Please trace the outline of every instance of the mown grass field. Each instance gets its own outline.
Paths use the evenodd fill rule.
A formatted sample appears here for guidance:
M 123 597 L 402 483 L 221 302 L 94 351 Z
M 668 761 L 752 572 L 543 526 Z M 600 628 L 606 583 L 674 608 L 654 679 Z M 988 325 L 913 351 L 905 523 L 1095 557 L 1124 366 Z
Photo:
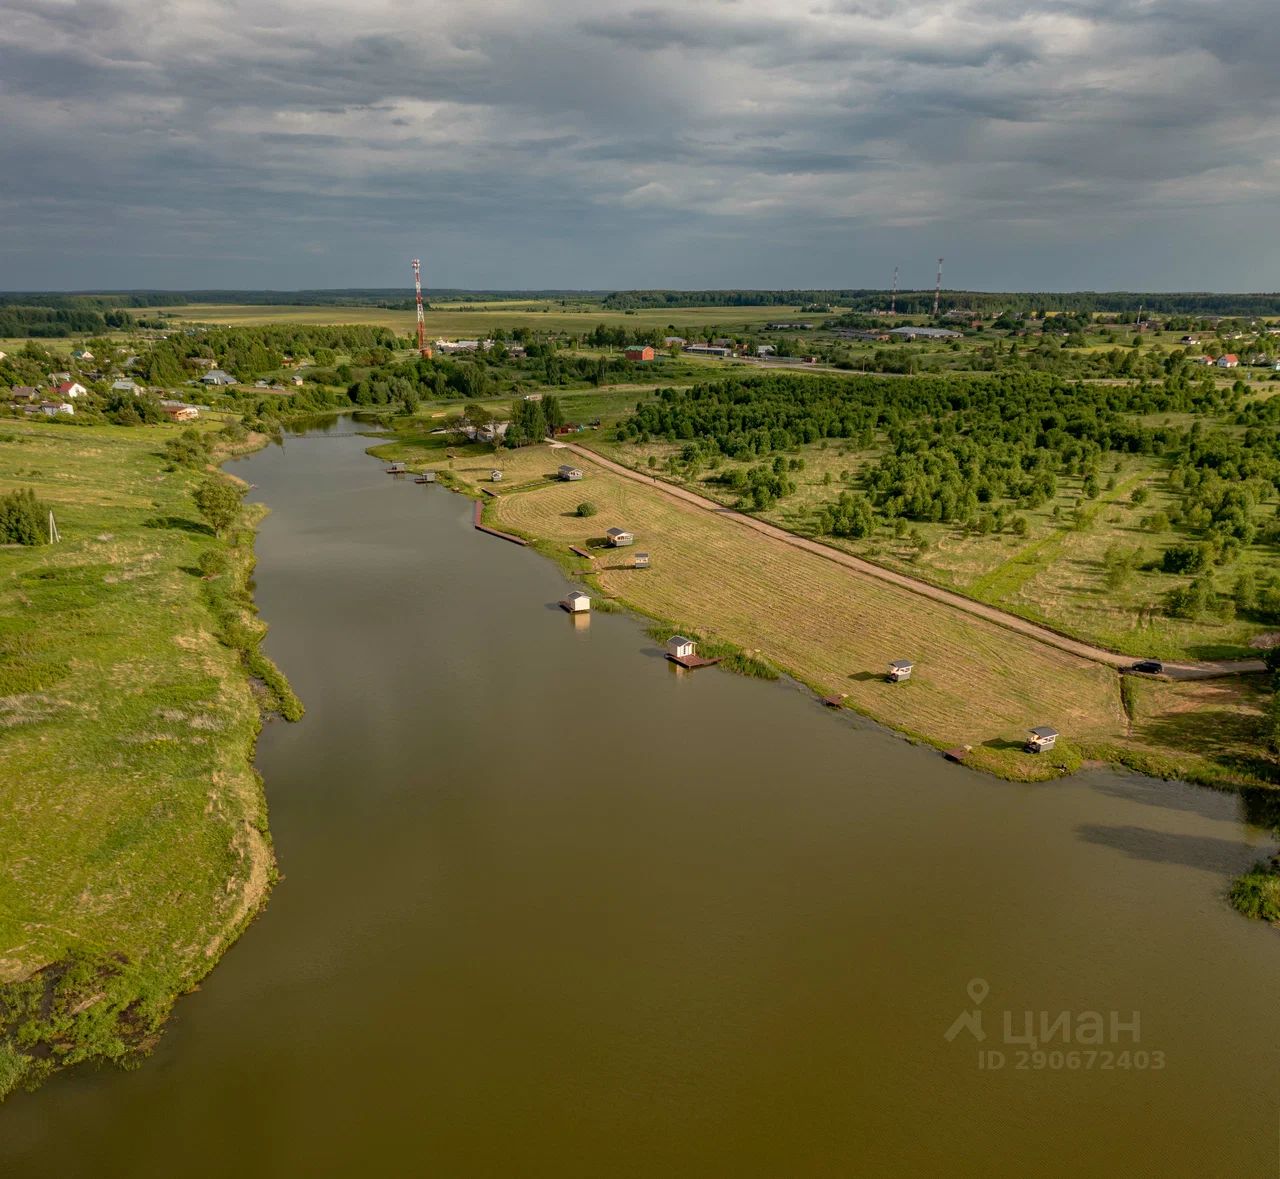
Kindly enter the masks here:
M 203 550 L 224 548 L 233 564 L 218 592 L 245 578 L 252 560 L 249 533 L 234 550 L 200 523 L 189 492 L 197 473 L 165 470 L 159 447 L 177 428 L 76 427 L 8 420 L 0 425 L 0 492 L 30 487 L 54 508 L 63 541 L 55 546 L 0 548 L 0 860 L 0 1092 L 54 1064 L 90 1056 L 122 1057 L 154 1031 L 176 995 L 200 979 L 262 902 L 274 873 L 262 790 L 250 763 L 261 713 L 238 649 L 223 643 L 210 592 L 195 566 Z
M 974 745 L 970 763 L 1003 776 L 1035 780 L 1075 768 L 1087 757 L 1123 762 L 1152 773 L 1215 782 L 1272 782 L 1278 767 L 1259 753 L 1262 689 L 1246 680 L 1187 683 L 1129 680 L 1129 719 L 1116 672 L 793 548 L 541 445 L 502 454 L 496 465 L 488 450 L 458 451 L 451 462 L 422 451 L 416 465 L 435 465 L 467 489 L 488 485 L 490 468 L 501 466 L 505 479 L 487 509 L 494 525 L 531 537 L 569 572 L 619 603 L 689 633 L 755 654 L 825 695 L 846 695 L 848 705 L 884 724 L 942 747 Z M 1020 750 L 1026 727 L 1050 723 L 1064 734 L 1052 755 L 1027 755 Z M 884 683 L 885 664 L 903 656 L 918 661 L 913 680 L 899 686 Z M 636 532 L 634 549 L 600 548 L 605 530 L 613 525 Z M 584 467 L 586 479 L 568 485 L 551 479 L 562 460 Z M 649 551 L 653 567 L 643 572 L 630 567 L 634 551 Z M 590 548 L 598 556 L 591 564 L 569 553 L 569 544 Z M 599 509 L 590 519 L 575 514 L 584 500 Z M 395 443 L 374 451 L 390 458 Z
M 787 472 L 798 488 L 760 516 L 785 528 L 945 588 L 952 589 L 1078 637 L 1138 657 L 1208 659 L 1250 656 L 1250 640 L 1267 628 L 1243 619 L 1178 619 L 1160 609 L 1167 591 L 1190 580 L 1140 567 L 1157 561 L 1165 548 L 1188 539 L 1171 528 L 1151 531 L 1142 522 L 1156 512 L 1172 516 L 1176 498 L 1166 489 L 1164 473 L 1155 460 L 1137 456 L 1111 457 L 1103 472 L 1104 486 L 1095 500 L 1084 498 L 1081 478 L 1062 476 L 1057 496 L 1038 509 L 1010 511 L 1027 519 L 1027 534 L 1018 537 L 1010 530 L 982 535 L 947 524 L 913 523 L 910 529 L 924 537 L 925 548 L 918 548 L 907 535 L 896 537 L 885 529 L 860 539 L 816 535 L 816 512 L 846 488 L 857 489 L 861 473 L 877 452 L 832 439 L 826 443 L 799 447 L 789 456 L 803 459 L 804 469 Z M 702 470 L 692 477 L 681 467 L 669 471 L 668 460 L 679 457 L 683 442 L 618 443 L 608 430 L 577 439 L 622 464 L 645 471 L 652 457 L 660 473 L 727 505 L 736 505 L 738 496 L 713 478 L 726 470 L 752 465 L 726 460 L 718 471 Z M 1108 585 L 1105 555 L 1112 545 L 1136 555 L 1137 568 L 1119 585 Z M 1268 573 L 1268 553 L 1256 547 L 1243 553 L 1239 567 Z M 1142 504 L 1131 499 L 1138 489 L 1146 494 Z M 1083 520 L 1075 522 L 1076 506 L 1084 508 Z

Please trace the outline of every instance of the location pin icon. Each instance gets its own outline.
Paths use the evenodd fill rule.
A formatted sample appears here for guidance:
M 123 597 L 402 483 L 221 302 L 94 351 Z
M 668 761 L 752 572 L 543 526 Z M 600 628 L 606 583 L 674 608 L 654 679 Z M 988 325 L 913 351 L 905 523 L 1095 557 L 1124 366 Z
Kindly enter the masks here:
M 967 986 L 967 993 L 971 1000 L 975 1005 L 980 1006 L 988 995 L 990 990 L 989 985 L 985 979 L 979 978 L 971 979 Z

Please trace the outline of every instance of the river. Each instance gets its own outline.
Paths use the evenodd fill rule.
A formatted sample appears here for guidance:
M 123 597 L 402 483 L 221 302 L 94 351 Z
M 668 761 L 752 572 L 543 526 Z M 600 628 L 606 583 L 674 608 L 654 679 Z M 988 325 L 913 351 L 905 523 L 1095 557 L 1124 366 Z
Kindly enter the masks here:
M 7 1176 L 418 1175 L 460 1176 L 1271 1175 L 1280 1149 L 1280 935 L 1232 913 L 1222 897 L 1231 877 L 1272 845 L 1232 796 L 1103 770 L 1032 787 L 979 776 L 849 715 L 834 715 L 794 687 L 670 667 L 632 617 L 598 614 L 583 628 L 553 606 L 566 584 L 550 561 L 472 529 L 467 499 L 384 474 L 359 439 L 312 434 L 230 465 L 272 509 L 258 537 L 257 601 L 271 628 L 266 645 L 308 707 L 303 723 L 267 725 L 258 748 L 282 878 L 267 909 L 195 994 L 182 999 L 157 1051 L 135 1071 L 81 1070 L 0 1110 L 0 1173 Z M 1026 1016 L 1057 1029 L 1039 1058 L 1021 1040 Z

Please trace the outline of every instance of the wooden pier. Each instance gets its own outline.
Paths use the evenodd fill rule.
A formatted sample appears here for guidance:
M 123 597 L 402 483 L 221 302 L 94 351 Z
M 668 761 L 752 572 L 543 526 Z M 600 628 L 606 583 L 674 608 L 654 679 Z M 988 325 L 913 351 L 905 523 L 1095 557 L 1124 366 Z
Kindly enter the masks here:
M 501 531 L 486 525 L 482 522 L 483 510 L 483 503 L 475 500 L 473 516 L 473 525 L 476 530 L 489 534 L 521 546 L 527 546 L 529 542 L 524 539 Z
M 686 656 L 677 656 L 667 652 L 666 659 L 681 667 L 690 670 L 713 666 L 721 662 L 722 657 L 706 658 L 695 654 Z
M 594 561 L 596 556 L 585 549 L 578 546 L 570 545 L 569 547 L 570 551 L 590 561 Z
M 833 695 L 821 698 L 821 703 L 828 707 L 837 709 L 843 707 L 846 697 L 843 695 Z
M 973 746 L 967 745 L 962 746 L 954 747 L 943 751 L 943 755 L 947 760 L 964 765 L 972 751 Z

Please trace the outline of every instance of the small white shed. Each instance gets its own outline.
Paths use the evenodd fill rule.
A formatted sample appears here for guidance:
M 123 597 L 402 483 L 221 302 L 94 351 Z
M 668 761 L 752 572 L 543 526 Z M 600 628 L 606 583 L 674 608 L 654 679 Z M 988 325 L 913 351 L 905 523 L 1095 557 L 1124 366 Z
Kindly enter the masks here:
M 589 595 L 581 591 L 572 591 L 561 602 L 562 607 L 572 614 L 590 612 L 591 600 Z
M 674 658 L 685 658 L 695 654 L 696 646 L 693 640 L 681 635 L 674 635 L 666 641 L 666 652 Z
M 901 682 L 910 678 L 913 670 L 913 662 L 906 660 L 896 660 L 889 663 L 887 679 L 891 682 Z
M 622 547 L 634 544 L 634 537 L 632 533 L 616 527 L 611 527 L 606 532 L 606 538 L 609 545 L 613 547 Z
M 494 468 L 490 473 L 491 482 L 497 483 L 503 481 L 503 471 Z

